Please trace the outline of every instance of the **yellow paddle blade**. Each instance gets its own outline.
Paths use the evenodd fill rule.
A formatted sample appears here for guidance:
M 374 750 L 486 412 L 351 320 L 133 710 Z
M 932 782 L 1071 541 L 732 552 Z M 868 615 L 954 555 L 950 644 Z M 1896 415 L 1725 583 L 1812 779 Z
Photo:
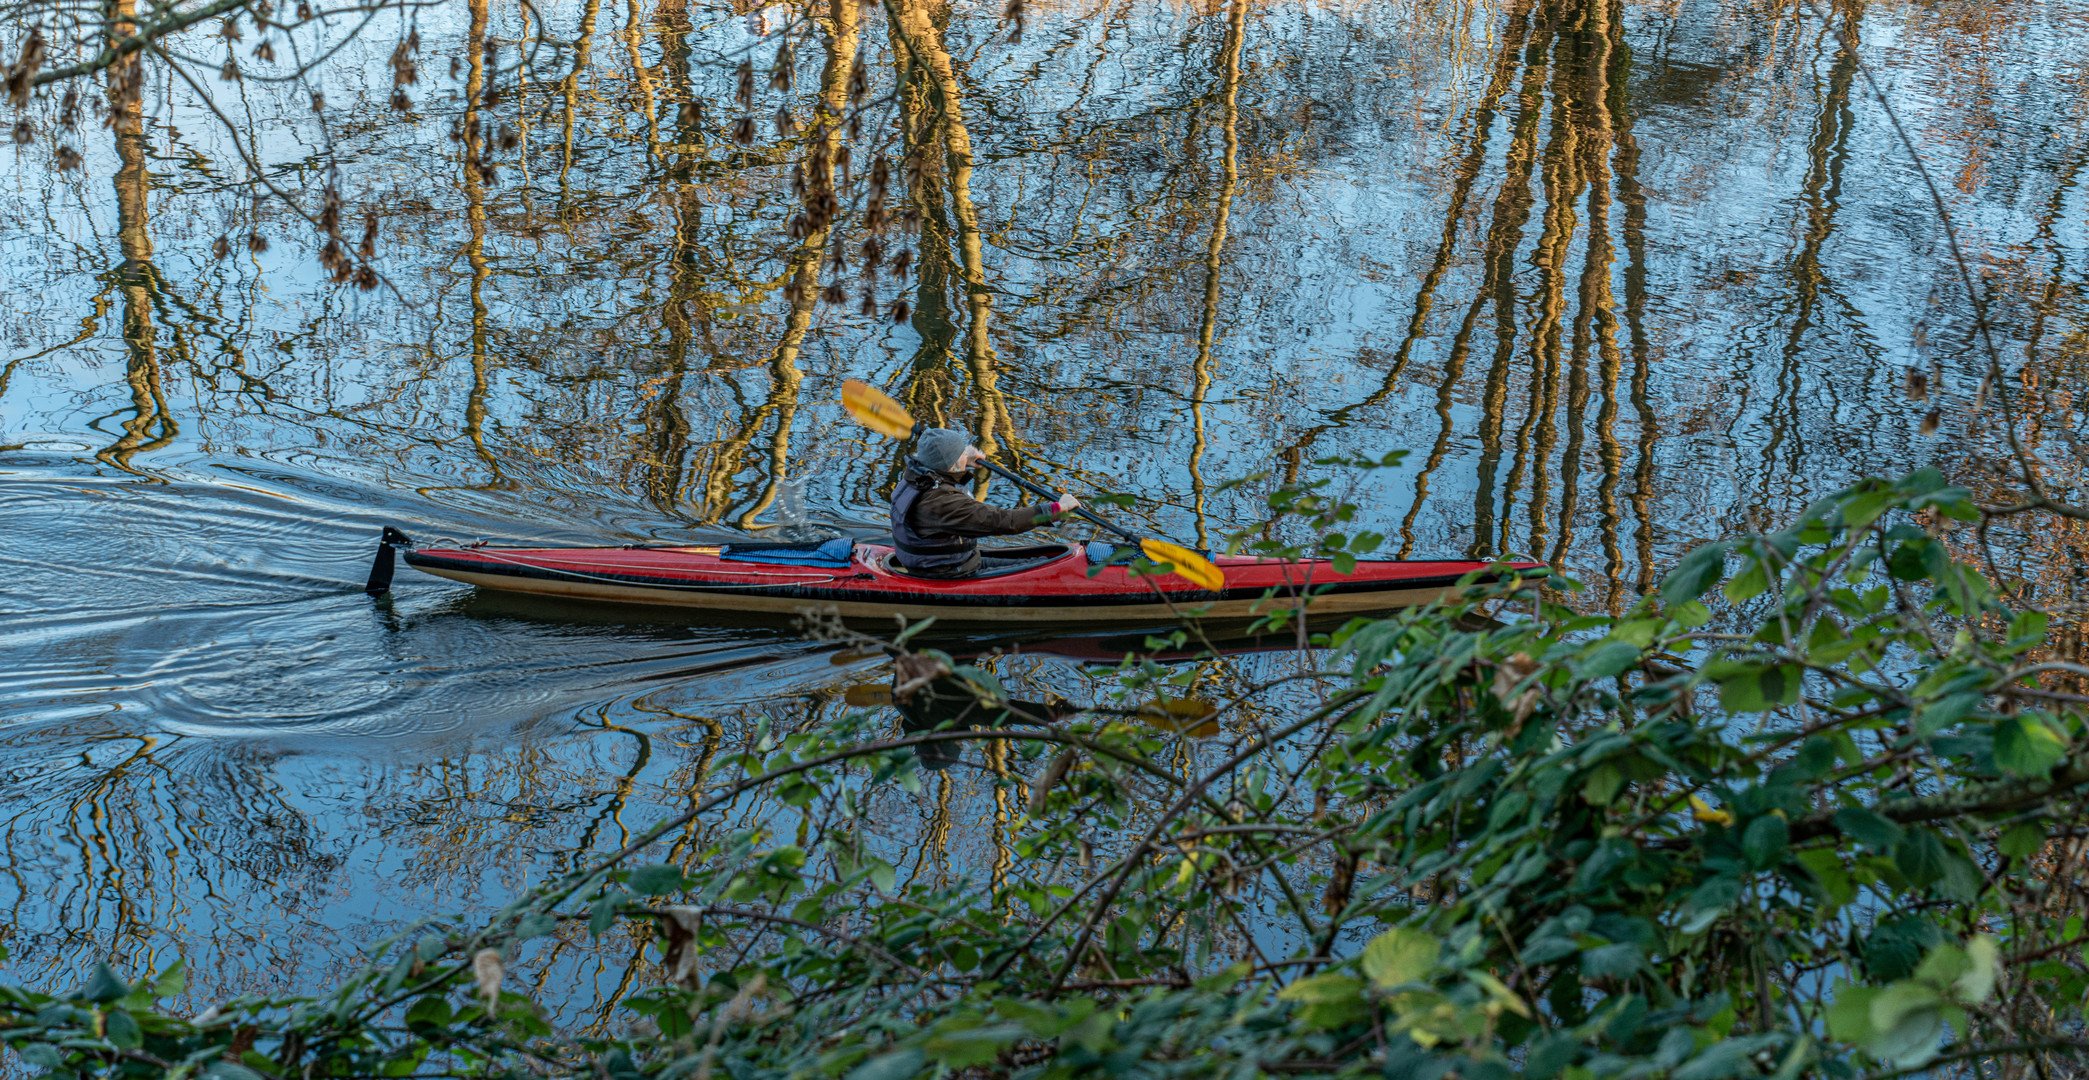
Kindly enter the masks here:
M 1154 562 L 1171 564 L 1174 573 L 1207 590 L 1221 590 L 1224 585 L 1224 575 L 1213 563 L 1189 549 L 1163 540 L 1149 538 L 1141 541 L 1141 548 L 1146 557 Z
M 888 685 L 859 684 L 847 688 L 844 697 L 845 703 L 854 708 L 866 708 L 893 704 L 893 689 Z
M 1219 724 L 1212 718 L 1218 709 L 1212 703 L 1196 698 L 1163 698 L 1140 706 L 1136 715 L 1143 723 L 1161 730 L 1194 738 L 1208 738 L 1219 733 Z
M 842 404 L 849 415 L 865 427 L 892 438 L 905 438 L 911 433 L 915 422 L 907 410 L 894 399 L 866 383 L 856 379 L 846 379 L 842 387 Z

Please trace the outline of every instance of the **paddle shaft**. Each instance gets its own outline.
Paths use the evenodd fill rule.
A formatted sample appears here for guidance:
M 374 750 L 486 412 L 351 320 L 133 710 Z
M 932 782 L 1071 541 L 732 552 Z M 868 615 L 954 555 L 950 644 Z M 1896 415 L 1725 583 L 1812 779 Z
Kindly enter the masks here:
M 990 471 L 1009 480 L 1029 492 L 1043 498 L 1056 501 L 1057 494 L 983 458 L 978 464 Z M 1076 513 L 1098 526 L 1111 532 L 1135 546 L 1141 543 L 1140 537 L 1100 517 L 1083 506 L 1076 509 Z

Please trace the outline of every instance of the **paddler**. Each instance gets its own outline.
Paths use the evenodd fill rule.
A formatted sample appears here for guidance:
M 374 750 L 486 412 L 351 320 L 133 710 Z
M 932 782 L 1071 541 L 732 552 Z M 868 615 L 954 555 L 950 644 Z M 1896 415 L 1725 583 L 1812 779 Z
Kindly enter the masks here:
M 1074 495 L 1063 493 L 1052 503 L 1003 509 L 984 505 L 959 487 L 970 471 L 986 457 L 963 431 L 930 427 L 917 440 L 917 447 L 891 500 L 890 514 L 898 564 L 912 574 L 943 578 L 959 578 L 976 574 L 984 567 L 976 538 L 1018 534 L 1055 521 L 1082 505 Z

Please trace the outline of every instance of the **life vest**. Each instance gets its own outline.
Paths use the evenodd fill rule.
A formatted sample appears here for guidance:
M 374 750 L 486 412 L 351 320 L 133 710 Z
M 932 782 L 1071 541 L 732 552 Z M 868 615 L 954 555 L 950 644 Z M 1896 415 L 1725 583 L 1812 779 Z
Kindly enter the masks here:
M 958 576 L 976 571 L 980 560 L 976 539 L 942 533 L 924 534 L 916 530 L 910 519 L 913 507 L 921 495 L 944 483 L 955 485 L 956 480 L 948 475 L 927 469 L 910 460 L 905 475 L 894 491 L 890 506 L 890 519 L 895 542 L 896 560 L 904 569 L 942 576 Z

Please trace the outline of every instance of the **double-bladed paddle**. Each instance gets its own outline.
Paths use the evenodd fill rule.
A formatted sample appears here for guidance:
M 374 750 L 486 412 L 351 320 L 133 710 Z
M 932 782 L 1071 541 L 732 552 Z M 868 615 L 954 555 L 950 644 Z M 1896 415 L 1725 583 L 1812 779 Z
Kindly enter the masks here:
M 1094 524 L 1137 546 L 1148 559 L 1158 564 L 1164 564 L 1176 574 L 1206 590 L 1220 590 L 1224 584 L 1224 575 L 1212 562 L 1188 548 L 1157 538 L 1138 536 L 1102 518 L 1084 506 L 1075 511 Z M 901 404 L 875 387 L 856 379 L 847 379 L 842 386 L 842 403 L 850 416 L 867 428 L 892 438 L 903 439 L 913 436 L 919 425 Z M 1056 500 L 1055 493 L 989 461 L 982 460 L 983 466 L 1037 496 Z

